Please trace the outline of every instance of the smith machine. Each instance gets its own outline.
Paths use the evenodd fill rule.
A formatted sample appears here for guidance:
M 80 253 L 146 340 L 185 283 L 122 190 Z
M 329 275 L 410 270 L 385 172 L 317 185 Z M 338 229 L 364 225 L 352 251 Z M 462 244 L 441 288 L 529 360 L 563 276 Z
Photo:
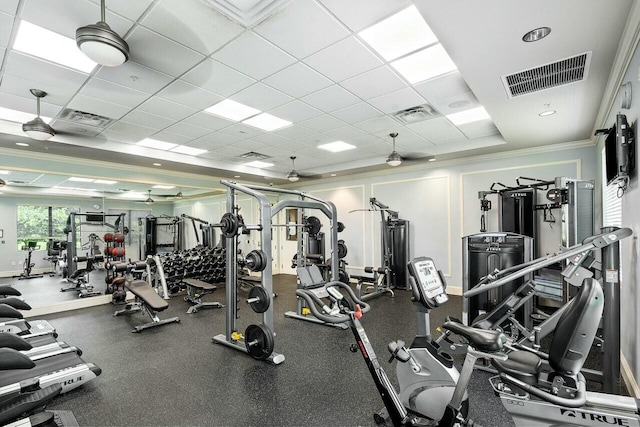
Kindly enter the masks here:
M 214 336 L 212 341 L 246 353 L 258 360 L 264 360 L 273 364 L 281 364 L 285 359 L 284 355 L 274 352 L 274 329 L 272 265 L 272 228 L 278 226 L 289 227 L 293 224 L 274 224 L 271 219 L 285 208 L 316 209 L 324 213 L 331 221 L 331 280 L 338 280 L 338 270 L 337 241 L 337 212 L 333 204 L 298 191 L 243 184 L 227 181 L 220 182 L 227 187 L 227 211 L 218 224 L 210 224 L 219 229 L 226 240 L 226 324 L 225 333 Z M 252 287 L 246 301 L 254 311 L 262 314 L 262 323 L 248 325 L 243 334 L 238 331 L 237 283 L 239 263 L 254 271 L 261 271 L 261 284 Z M 245 224 L 236 202 L 236 193 L 243 193 L 256 199 L 259 207 L 259 222 L 255 224 Z M 241 233 L 246 234 L 254 231 L 260 231 L 260 248 L 249 252 L 243 259 L 239 259 L 237 238 Z M 272 204 L 264 193 L 281 194 L 297 196 L 298 200 L 285 200 Z M 302 244 L 300 239 L 298 245 L 299 254 L 298 259 L 305 260 Z M 298 313 L 291 313 L 293 318 L 302 311 L 302 304 L 299 300 Z M 306 227 L 305 221 L 294 226 Z

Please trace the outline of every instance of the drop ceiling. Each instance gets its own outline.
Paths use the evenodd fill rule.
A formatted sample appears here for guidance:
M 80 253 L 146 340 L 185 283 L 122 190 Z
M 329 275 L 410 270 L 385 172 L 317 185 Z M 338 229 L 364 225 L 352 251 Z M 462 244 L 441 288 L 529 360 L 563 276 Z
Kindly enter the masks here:
M 12 47 L 21 19 L 73 39 L 77 27 L 96 22 L 100 17 L 99 0 L 3 0 L 0 4 L 0 107 L 35 114 L 35 102 L 28 89 L 39 88 L 49 93 L 42 103 L 42 115 L 54 118 L 51 125 L 61 133 L 48 142 L 35 142 L 23 136 L 19 124 L 0 120 L 0 147 L 41 152 L 148 167 L 159 160 L 170 170 L 225 178 L 241 173 L 245 179 L 283 181 L 291 168 L 290 156 L 296 155 L 295 168 L 303 176 L 318 178 L 333 173 L 343 176 L 358 171 L 389 167 L 384 163 L 393 148 L 389 134 L 397 131 L 396 149 L 405 159 L 451 158 L 589 139 L 633 0 L 543 0 L 532 4 L 502 0 L 490 3 L 467 0 L 450 1 L 404 0 L 291 0 L 275 5 L 261 22 L 241 25 L 204 0 L 106 0 L 106 22 L 128 42 L 131 52 L 130 62 L 115 68 L 97 66 L 87 74 L 19 52 Z M 361 38 L 360 32 L 414 4 L 457 67 L 457 71 L 412 84 Z M 560 60 L 590 51 L 589 71 L 585 80 L 511 98 L 504 88 L 502 77 Z M 202 112 L 206 108 L 228 98 L 289 121 L 292 125 L 269 132 Z M 100 129 L 59 119 L 67 108 L 113 119 L 105 128 Z M 204 154 L 193 156 L 140 147 L 136 143 L 146 138 L 207 150 Z M 491 118 L 457 126 L 446 115 L 483 105 Z M 432 113 L 426 120 L 406 124 L 393 113 L 426 104 Z M 244 166 L 243 154 L 251 151 L 266 155 L 274 166 L 263 170 Z M 552 27 L 551 35 L 537 43 L 525 43 L 520 39 L 529 30 L 542 26 Z M 336 154 L 317 149 L 318 145 L 338 140 L 355 145 L 356 149 Z M 558 113 L 543 118 L 537 114 L 552 107 Z M 27 149 L 14 146 L 19 141 L 31 143 Z

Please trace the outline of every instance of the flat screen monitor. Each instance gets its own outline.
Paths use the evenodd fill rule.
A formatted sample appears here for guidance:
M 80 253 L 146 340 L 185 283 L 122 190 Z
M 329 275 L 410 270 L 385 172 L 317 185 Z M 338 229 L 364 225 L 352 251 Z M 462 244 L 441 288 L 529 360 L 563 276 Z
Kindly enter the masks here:
M 616 117 L 616 123 L 609 131 L 606 138 L 605 143 L 606 180 L 608 185 L 619 182 L 624 182 L 630 175 L 634 168 L 633 132 L 628 123 L 625 115 L 619 113 Z

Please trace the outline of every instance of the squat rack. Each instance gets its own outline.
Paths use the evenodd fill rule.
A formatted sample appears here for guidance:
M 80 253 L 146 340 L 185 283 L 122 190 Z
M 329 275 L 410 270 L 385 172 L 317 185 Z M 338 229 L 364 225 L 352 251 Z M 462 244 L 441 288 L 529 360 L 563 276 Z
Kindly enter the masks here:
M 223 217 L 222 224 L 213 225 L 223 228 L 227 246 L 226 257 L 226 324 L 225 333 L 214 336 L 213 341 L 243 352 L 254 355 L 248 350 L 252 343 L 246 341 L 247 336 L 240 336 L 237 331 L 237 304 L 238 244 L 235 233 L 225 233 L 224 217 L 236 214 L 235 198 L 237 192 L 243 193 L 256 199 L 259 204 L 259 223 L 250 225 L 240 224 L 243 230 L 254 230 L 260 232 L 260 249 L 266 258 L 261 276 L 261 287 L 268 300 L 268 306 L 262 313 L 262 329 L 270 335 L 259 339 L 261 345 L 268 340 L 270 345 L 265 347 L 272 347 L 274 334 L 272 246 L 272 227 L 279 224 L 272 224 L 272 218 L 285 208 L 289 207 L 301 209 L 317 209 L 323 212 L 331 221 L 331 280 L 337 280 L 338 274 L 337 240 L 337 211 L 334 204 L 296 190 L 290 190 L 247 184 L 240 184 L 222 179 L 221 183 L 227 187 L 227 213 Z M 299 196 L 299 200 L 285 200 L 278 202 L 272 206 L 270 201 L 264 193 L 273 193 Z M 259 358 L 273 364 L 279 364 L 285 361 L 284 355 L 269 351 L 268 356 Z M 250 325 L 247 331 L 254 325 Z

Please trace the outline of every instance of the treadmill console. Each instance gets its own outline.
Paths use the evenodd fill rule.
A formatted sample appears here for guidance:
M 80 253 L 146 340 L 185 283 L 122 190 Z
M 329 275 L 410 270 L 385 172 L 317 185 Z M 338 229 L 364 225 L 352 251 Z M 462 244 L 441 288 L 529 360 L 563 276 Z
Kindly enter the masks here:
M 437 269 L 433 260 L 427 257 L 419 257 L 412 260 L 408 263 L 408 268 L 410 275 L 410 280 L 415 300 L 420 302 L 426 307 L 431 309 L 445 304 L 448 300 L 448 296 L 446 292 L 443 278 Z

